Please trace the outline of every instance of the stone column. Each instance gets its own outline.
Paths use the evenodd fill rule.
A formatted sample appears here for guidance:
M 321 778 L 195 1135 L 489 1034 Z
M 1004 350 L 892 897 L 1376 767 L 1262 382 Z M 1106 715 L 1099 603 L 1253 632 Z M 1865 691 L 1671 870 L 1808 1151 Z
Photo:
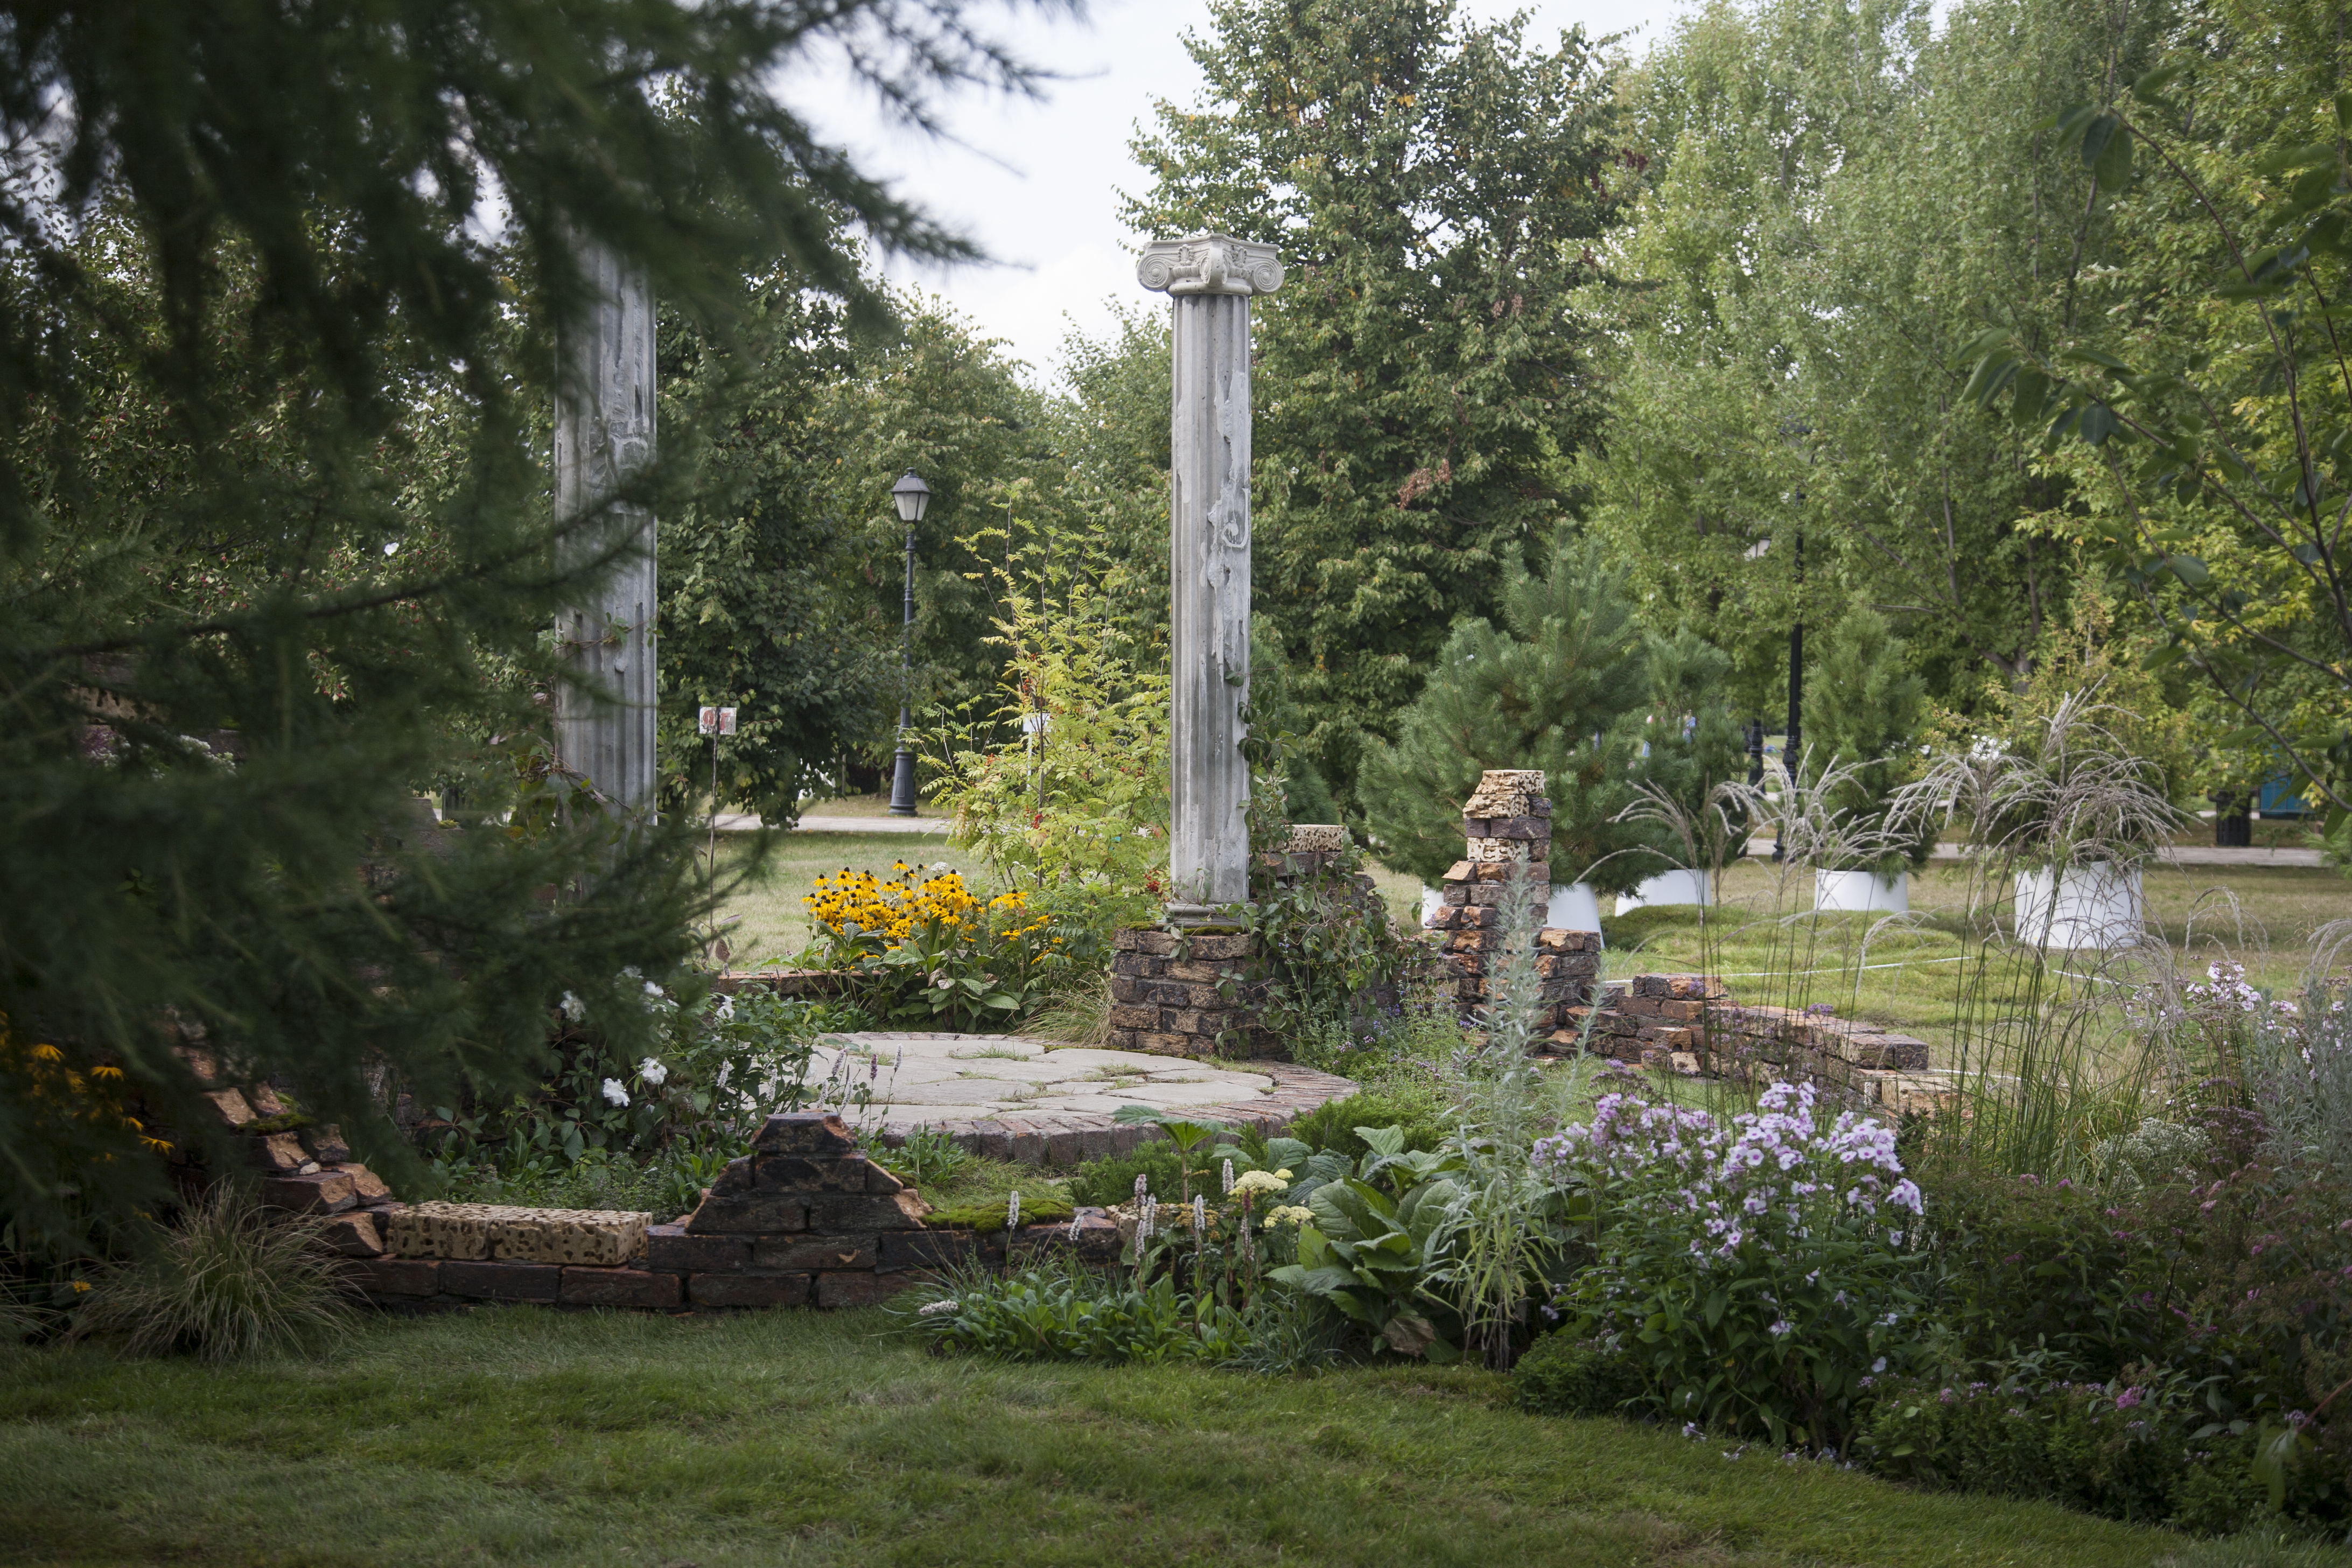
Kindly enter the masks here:
M 1173 391 L 1171 416 L 1171 921 L 1195 924 L 1209 918 L 1212 906 L 1239 904 L 1247 899 L 1247 767 L 1242 752 L 1249 676 L 1251 434 L 1249 299 L 1279 289 L 1284 274 L 1274 248 L 1213 234 L 1148 244 L 1137 264 L 1144 288 L 1172 296 Z
M 579 684 L 559 694 L 556 745 L 561 763 L 586 776 L 618 812 L 650 810 L 655 784 L 655 518 L 647 507 L 604 503 L 652 460 L 656 432 L 655 330 L 652 296 L 646 277 L 602 245 L 583 246 L 582 266 L 600 300 L 593 310 L 559 333 L 555 435 L 555 509 L 560 520 L 590 519 L 563 546 L 567 560 L 589 559 L 625 541 L 631 546 L 596 591 L 562 613 L 558 626 Z

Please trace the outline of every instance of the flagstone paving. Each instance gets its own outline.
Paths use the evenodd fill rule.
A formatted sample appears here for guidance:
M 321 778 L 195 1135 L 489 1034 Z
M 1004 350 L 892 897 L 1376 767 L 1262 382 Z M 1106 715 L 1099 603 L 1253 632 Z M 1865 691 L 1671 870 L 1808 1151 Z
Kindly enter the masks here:
M 1078 1047 L 1022 1037 L 944 1033 L 877 1031 L 823 1036 L 812 1073 L 826 1075 L 828 1102 L 849 1097 L 844 1114 L 882 1143 L 895 1145 L 919 1127 L 945 1134 L 978 1154 L 1063 1165 L 1128 1151 L 1152 1135 L 1149 1128 L 1117 1121 L 1120 1109 L 1136 1106 L 1272 1132 L 1322 1102 L 1355 1092 L 1352 1080 L 1287 1063 L 1257 1060 L 1238 1064 Z

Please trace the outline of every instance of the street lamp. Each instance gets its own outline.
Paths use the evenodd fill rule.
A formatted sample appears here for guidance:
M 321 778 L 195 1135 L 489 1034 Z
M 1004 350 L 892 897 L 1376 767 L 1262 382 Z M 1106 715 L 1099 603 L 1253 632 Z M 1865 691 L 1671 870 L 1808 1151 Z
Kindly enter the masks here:
M 909 817 L 917 816 L 914 757 L 907 745 L 910 720 L 908 700 L 911 685 L 911 636 L 914 616 L 915 526 L 924 519 L 929 499 L 929 489 L 911 468 L 894 484 L 891 494 L 899 519 L 907 525 L 902 634 L 902 698 L 889 816 Z

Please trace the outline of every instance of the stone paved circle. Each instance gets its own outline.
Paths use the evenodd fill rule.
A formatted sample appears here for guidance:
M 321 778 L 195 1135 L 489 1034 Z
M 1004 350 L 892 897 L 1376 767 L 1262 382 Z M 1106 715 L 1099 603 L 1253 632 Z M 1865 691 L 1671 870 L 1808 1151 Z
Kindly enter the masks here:
M 1023 1037 L 928 1032 L 871 1031 L 827 1035 L 820 1038 L 812 1074 L 871 1085 L 873 1104 L 844 1111 L 868 1139 L 894 1147 L 919 1126 L 948 1136 L 976 1155 L 1064 1166 L 1129 1151 L 1157 1134 L 1149 1127 L 1117 1122 L 1113 1116 L 1122 1106 L 1142 1105 L 1271 1133 L 1327 1101 L 1357 1092 L 1350 1079 L 1287 1063 L 1255 1060 L 1237 1066 L 1181 1058 L 1076 1047 Z

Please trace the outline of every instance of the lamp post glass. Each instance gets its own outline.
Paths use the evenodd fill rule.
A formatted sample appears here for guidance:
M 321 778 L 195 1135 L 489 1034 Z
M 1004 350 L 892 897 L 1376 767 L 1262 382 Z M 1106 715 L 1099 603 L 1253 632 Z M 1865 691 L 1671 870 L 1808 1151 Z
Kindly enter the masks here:
M 899 519 L 907 525 L 902 632 L 902 685 L 911 685 L 911 633 L 914 618 L 915 526 L 923 520 L 930 498 L 928 485 L 910 468 L 893 486 L 891 496 Z M 910 817 L 917 815 L 914 760 L 907 743 L 910 717 L 906 696 L 902 693 L 889 816 Z

